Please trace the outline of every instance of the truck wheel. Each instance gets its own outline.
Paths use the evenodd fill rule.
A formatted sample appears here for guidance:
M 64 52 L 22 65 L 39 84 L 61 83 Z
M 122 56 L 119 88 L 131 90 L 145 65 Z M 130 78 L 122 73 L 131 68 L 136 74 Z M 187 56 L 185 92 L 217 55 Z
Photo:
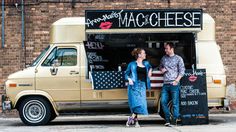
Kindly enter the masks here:
M 170 111 L 170 114 L 171 118 L 170 116 L 171 120 L 173 116 L 173 107 L 172 100 L 170 100 L 168 104 L 168 107 Z M 165 119 L 165 115 L 163 110 L 162 105 L 160 105 L 160 109 L 159 114 L 163 119 Z
M 51 117 L 49 121 L 50 121 L 54 120 L 57 116 L 54 111 L 50 111 L 53 113 L 51 113 Z
M 43 125 L 47 124 L 50 120 L 51 116 L 51 107 L 49 103 L 44 99 L 40 97 L 30 97 L 23 100 L 19 107 L 19 114 L 21 119 L 24 124 L 32 126 Z

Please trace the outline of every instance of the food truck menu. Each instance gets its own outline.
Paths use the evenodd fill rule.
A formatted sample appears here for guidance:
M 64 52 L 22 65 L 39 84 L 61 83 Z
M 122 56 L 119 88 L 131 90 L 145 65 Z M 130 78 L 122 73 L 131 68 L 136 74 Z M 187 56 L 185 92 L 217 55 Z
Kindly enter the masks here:
M 101 70 L 111 70 L 108 68 L 112 67 L 109 65 L 111 65 L 109 56 L 111 55 L 112 49 L 108 49 L 110 48 L 104 44 L 105 43 L 100 42 L 84 41 L 84 45 L 87 57 L 88 63 L 89 71 L 94 70 L 98 71 Z M 104 52 L 105 51 L 107 52 Z
M 85 41 L 84 44 L 85 49 L 88 62 L 88 64 L 89 70 L 91 74 L 92 83 L 93 88 L 97 90 L 102 90 L 116 88 L 124 88 L 125 86 L 124 71 L 123 71 L 116 69 L 115 70 L 112 68 L 117 67 L 118 69 L 118 65 L 115 64 L 113 60 L 117 58 L 111 56 L 115 54 L 114 50 L 110 47 L 101 42 L 87 41 Z
M 182 125 L 192 125 L 203 124 L 207 124 L 209 123 L 208 116 L 208 105 L 207 96 L 206 77 L 206 73 L 205 69 L 189 69 L 185 71 L 185 74 L 181 80 L 180 102 L 180 112 L 182 120 Z

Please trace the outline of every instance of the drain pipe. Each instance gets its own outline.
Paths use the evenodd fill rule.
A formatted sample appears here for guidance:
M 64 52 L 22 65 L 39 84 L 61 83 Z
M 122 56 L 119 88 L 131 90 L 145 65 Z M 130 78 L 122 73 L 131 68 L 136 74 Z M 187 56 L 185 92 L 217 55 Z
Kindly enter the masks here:
M 21 0 L 21 16 L 22 20 L 21 18 L 22 22 L 22 48 L 26 47 L 25 46 L 24 39 L 25 39 L 24 28 L 24 0 Z
M 4 6 L 4 2 L 5 4 L 4 0 L 2 0 L 2 37 L 1 35 L 2 43 L 2 48 L 4 48 L 5 40 L 5 29 L 4 31 L 5 24 L 4 26 L 5 22 L 5 17 Z
M 26 53 L 25 38 L 25 18 L 24 20 L 25 15 L 24 2 L 24 0 L 21 0 L 21 13 L 22 27 L 21 25 L 22 29 L 22 36 L 21 34 L 22 40 L 22 48 L 24 48 L 24 64 L 25 62 L 24 67 L 24 68 L 28 67 L 26 65 Z

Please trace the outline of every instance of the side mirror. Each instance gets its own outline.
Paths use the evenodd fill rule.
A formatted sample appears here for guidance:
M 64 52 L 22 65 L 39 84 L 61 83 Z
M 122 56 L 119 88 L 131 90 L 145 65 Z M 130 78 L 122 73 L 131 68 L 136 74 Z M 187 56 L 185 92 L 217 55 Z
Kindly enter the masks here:
M 52 66 L 55 67 L 59 67 L 59 63 L 58 59 L 55 59 L 53 62 Z

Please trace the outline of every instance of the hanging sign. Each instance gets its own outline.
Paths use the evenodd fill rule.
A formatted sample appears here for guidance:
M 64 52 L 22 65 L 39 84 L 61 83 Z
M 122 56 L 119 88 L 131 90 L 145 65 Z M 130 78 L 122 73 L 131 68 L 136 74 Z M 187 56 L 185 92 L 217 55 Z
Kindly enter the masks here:
M 86 10 L 85 13 L 86 29 L 111 29 L 142 28 L 191 28 L 202 29 L 202 10 L 200 9 L 168 9 L 164 10 Z

